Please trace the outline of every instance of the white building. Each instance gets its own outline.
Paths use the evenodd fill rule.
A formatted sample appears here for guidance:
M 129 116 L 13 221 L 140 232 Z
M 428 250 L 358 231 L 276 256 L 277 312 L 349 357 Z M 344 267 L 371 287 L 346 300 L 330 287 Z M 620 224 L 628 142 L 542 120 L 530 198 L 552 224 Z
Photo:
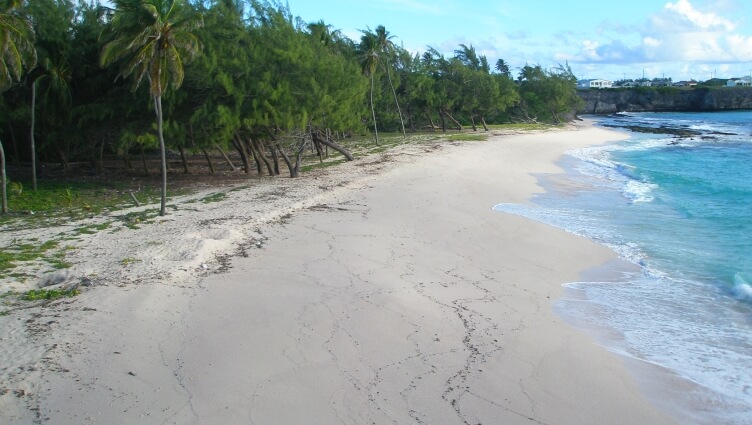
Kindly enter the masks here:
M 578 81 L 578 88 L 585 89 L 598 88 L 596 89 L 606 88 L 610 88 L 613 86 L 613 82 L 609 80 L 601 79 L 585 79 Z
M 752 77 L 748 76 L 743 76 L 745 77 L 737 78 L 733 78 L 728 80 L 727 82 L 727 86 L 730 87 L 735 87 L 752 86 Z

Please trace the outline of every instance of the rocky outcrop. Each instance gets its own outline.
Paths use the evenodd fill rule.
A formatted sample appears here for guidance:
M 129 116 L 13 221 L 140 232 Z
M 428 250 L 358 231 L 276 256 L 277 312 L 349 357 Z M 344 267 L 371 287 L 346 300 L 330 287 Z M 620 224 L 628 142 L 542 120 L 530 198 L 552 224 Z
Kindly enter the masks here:
M 690 89 L 668 88 L 649 88 L 592 90 L 581 90 L 577 93 L 584 102 L 584 106 L 577 111 L 581 114 L 610 114 L 618 112 L 651 112 L 674 111 L 713 111 L 747 109 L 752 109 L 752 88 L 743 87 L 725 88 L 711 88 L 703 87 Z

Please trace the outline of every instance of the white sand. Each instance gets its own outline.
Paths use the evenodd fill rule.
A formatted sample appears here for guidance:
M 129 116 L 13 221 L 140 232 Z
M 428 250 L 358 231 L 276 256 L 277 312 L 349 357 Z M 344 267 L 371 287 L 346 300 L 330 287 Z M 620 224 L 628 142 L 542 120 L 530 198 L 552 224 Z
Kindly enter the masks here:
M 605 142 L 621 136 L 593 127 L 563 132 L 497 137 L 490 141 L 408 147 L 388 161 L 376 156 L 295 180 L 276 179 L 230 194 L 226 200 L 210 204 L 179 202 L 177 211 L 138 230 L 104 231 L 74 243 L 72 277 L 87 276 L 102 285 L 73 299 L 0 317 L 0 424 L 24 424 L 36 420 L 59 424 L 337 424 L 532 424 L 651 424 L 674 423 L 641 395 L 619 358 L 566 324 L 551 311 L 551 302 L 562 293 L 561 283 L 577 280 L 581 271 L 615 258 L 612 251 L 562 231 L 490 209 L 498 202 L 523 202 L 540 189 L 531 173 L 557 173 L 554 162 L 567 148 Z M 224 254 L 246 253 L 233 259 L 230 270 L 216 275 Z

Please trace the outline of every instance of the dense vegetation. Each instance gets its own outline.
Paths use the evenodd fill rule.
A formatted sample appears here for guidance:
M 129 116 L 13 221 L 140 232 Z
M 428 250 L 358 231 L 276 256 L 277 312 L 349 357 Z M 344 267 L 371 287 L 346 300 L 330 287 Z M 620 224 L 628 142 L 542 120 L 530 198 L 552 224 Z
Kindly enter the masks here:
M 1 117 L 0 126 L 0 159 L 15 163 L 15 170 L 30 169 L 35 190 L 37 163 L 58 163 L 65 170 L 71 162 L 89 162 L 94 173 L 101 172 L 104 156 L 121 157 L 123 167 L 133 167 L 131 156 L 161 150 L 164 177 L 165 150 L 187 155 L 233 150 L 242 161 L 245 173 L 280 174 L 280 162 L 294 178 L 301 170 L 301 154 L 307 146 L 335 149 L 351 160 L 351 154 L 338 142 L 352 135 L 372 134 L 378 144 L 378 131 L 399 132 L 487 127 L 492 123 L 516 121 L 560 122 L 570 116 L 578 102 L 575 78 L 567 66 L 546 70 L 539 66 L 524 66 L 515 79 L 503 59 L 493 68 L 472 46 L 460 45 L 450 58 L 429 47 L 423 54 L 412 54 L 393 42 L 394 37 L 382 26 L 364 30 L 359 40 L 351 40 L 322 21 L 308 23 L 294 16 L 281 3 L 255 0 L 115 0 L 111 9 L 94 0 L 0 0 L 0 42 L 4 50 L 0 62 Z

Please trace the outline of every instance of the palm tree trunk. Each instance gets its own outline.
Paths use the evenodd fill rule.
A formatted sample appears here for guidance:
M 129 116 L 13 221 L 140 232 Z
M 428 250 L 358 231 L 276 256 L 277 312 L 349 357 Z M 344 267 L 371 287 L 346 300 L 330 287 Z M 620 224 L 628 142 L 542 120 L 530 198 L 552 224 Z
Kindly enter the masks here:
M 31 107 L 31 119 L 30 142 L 31 153 L 32 173 L 32 188 L 36 193 L 37 187 L 36 162 L 35 143 L 35 114 L 36 92 L 36 81 L 33 81 L 32 84 Z
M 374 80 L 374 74 L 372 71 L 371 76 L 371 83 L 370 100 L 374 125 L 375 137 L 377 146 L 379 143 L 377 127 L 373 100 Z
M 166 149 L 163 134 L 163 119 L 162 110 L 161 95 L 154 96 L 157 119 L 158 135 L 160 147 L 161 165 L 162 180 L 161 185 L 161 197 L 160 216 L 166 216 L 166 202 L 167 178 Z
M 0 213 L 4 214 L 8 214 L 7 190 L 6 173 L 6 166 L 5 155 L 2 142 L 0 140 L 0 189 L 2 200 L 2 206 L 0 210 Z
M 406 134 L 405 130 L 403 117 L 401 111 L 396 94 L 396 92 L 392 82 L 389 70 L 388 61 L 386 61 L 386 65 L 385 65 L 389 83 L 392 91 L 397 108 L 400 119 L 403 138 L 406 138 Z

